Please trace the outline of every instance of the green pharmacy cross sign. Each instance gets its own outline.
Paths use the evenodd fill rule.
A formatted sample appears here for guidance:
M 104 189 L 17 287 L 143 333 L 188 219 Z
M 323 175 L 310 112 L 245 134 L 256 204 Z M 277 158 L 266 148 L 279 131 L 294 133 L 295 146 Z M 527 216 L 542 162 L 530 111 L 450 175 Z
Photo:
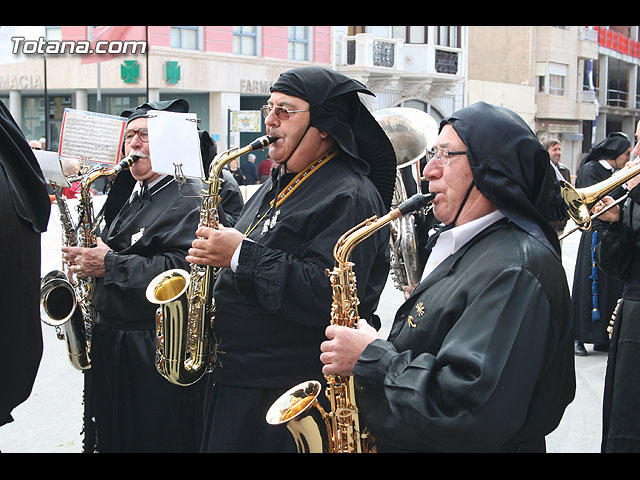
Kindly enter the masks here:
M 125 60 L 121 66 L 121 79 L 126 83 L 135 83 L 139 80 L 140 74 L 140 67 L 137 61 L 133 60 Z
M 165 78 L 167 83 L 172 84 L 176 84 L 180 81 L 181 77 L 181 72 L 180 67 L 177 61 L 167 61 L 165 65 Z

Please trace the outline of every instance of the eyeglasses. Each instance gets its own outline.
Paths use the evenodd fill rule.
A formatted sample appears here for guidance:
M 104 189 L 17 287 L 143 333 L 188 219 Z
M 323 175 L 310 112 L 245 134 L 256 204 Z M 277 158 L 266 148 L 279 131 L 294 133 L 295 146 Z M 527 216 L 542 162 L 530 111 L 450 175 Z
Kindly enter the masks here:
M 124 140 L 125 144 L 129 144 L 133 139 L 137 133 L 139 138 L 143 143 L 148 141 L 148 128 L 142 128 L 137 130 L 126 130 L 124 136 Z
M 426 153 L 428 160 L 435 158 L 435 161 L 438 166 L 445 166 L 449 165 L 451 156 L 462 155 L 467 154 L 467 151 L 451 151 L 445 148 L 438 148 L 436 149 L 429 149 Z
M 290 110 L 284 107 L 278 106 L 272 107 L 268 105 L 262 105 L 261 110 L 262 114 L 265 119 L 272 112 L 270 111 L 275 111 L 275 115 L 279 120 L 284 121 L 288 120 L 290 115 L 294 113 L 305 112 L 309 112 L 309 110 Z

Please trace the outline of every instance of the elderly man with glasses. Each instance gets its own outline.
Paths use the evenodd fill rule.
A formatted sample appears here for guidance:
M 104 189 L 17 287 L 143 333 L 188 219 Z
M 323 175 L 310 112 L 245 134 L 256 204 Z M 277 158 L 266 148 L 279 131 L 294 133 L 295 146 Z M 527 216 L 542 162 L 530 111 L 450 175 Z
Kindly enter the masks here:
M 512 111 L 480 102 L 460 110 L 441 123 L 440 133 L 423 172 L 434 194 L 434 216 L 443 223 L 427 244 L 431 249 L 421 281 L 397 312 L 388 340 L 382 340 L 362 319 L 356 329 L 330 325 L 320 356 L 326 375 L 354 375 L 359 388 L 361 412 L 377 442 L 379 452 L 545 452 L 545 436 L 557 427 L 567 405 L 573 400 L 575 385 L 569 291 L 561 262 L 558 238 L 547 219 L 554 192 L 553 174 L 547 153 L 523 120 Z
M 157 174 L 152 168 L 146 118 L 156 110 L 184 112 L 189 108 L 187 101 L 179 100 L 147 103 L 122 114 L 128 118 L 124 140 L 124 154 L 139 157 L 129 170 L 118 173 L 105 204 L 105 223 L 98 225 L 97 245 L 93 248 L 77 247 L 63 247 L 65 260 L 78 277 L 95 277 L 96 284 L 93 303 L 96 313 L 91 339 L 91 369 L 85 373 L 85 451 L 106 453 L 119 452 L 195 452 L 199 443 L 198 431 L 194 415 L 198 410 L 194 401 L 201 386 L 183 387 L 171 384 L 155 370 L 156 305 L 149 302 L 145 294 L 147 286 L 155 276 L 171 268 L 189 269 L 185 258 L 199 220 L 201 181 L 190 180 L 179 188 L 173 176 Z
M 271 176 L 247 202 L 233 230 L 200 228 L 187 258 L 191 262 L 223 267 L 213 290 L 216 306 L 214 329 L 218 342 L 218 363 L 211 377 L 202 451 L 215 452 L 296 452 L 293 438 L 284 425 L 268 425 L 264 418 L 270 405 L 291 386 L 311 378 L 325 382 L 318 354 L 326 326 L 330 324 L 331 286 L 325 270 L 334 268 L 333 248 L 341 235 L 372 215 L 384 215 L 389 209 L 393 193 L 396 160 L 391 142 L 358 97 L 358 93 L 371 94 L 361 83 L 325 68 L 305 67 L 284 72 L 275 83 L 267 105 L 262 108 L 268 135 L 278 139 L 269 146 L 269 156 L 276 164 Z M 388 232 L 381 231 L 358 246 L 354 252 L 361 314 L 375 325 L 380 325 L 375 313 L 389 270 Z

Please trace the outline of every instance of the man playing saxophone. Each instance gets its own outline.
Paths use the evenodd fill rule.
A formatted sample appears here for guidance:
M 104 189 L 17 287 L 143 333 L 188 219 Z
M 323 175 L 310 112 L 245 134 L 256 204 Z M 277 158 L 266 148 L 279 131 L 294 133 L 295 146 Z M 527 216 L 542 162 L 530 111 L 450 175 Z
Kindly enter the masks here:
M 547 153 L 523 120 L 512 111 L 481 102 L 461 109 L 440 124 L 440 132 L 423 173 L 434 196 L 434 215 L 444 223 L 427 247 L 431 249 L 421 281 L 397 312 L 388 340 L 382 340 L 362 319 L 356 329 L 333 325 L 326 329 L 327 340 L 321 345 L 324 374 L 352 375 L 361 389 L 359 406 L 381 452 L 545 452 L 545 436 L 557 427 L 567 405 L 573 400 L 575 385 L 569 291 L 561 262 L 558 237 L 547 219 L 553 196 L 553 175 Z
M 145 295 L 146 286 L 154 276 L 169 268 L 185 268 L 187 263 L 184 258 L 198 223 L 200 181 L 189 181 L 180 187 L 180 193 L 174 176 L 160 175 L 152 171 L 146 117 L 155 110 L 187 112 L 189 107 L 186 101 L 180 100 L 147 103 L 123 114 L 127 119 L 124 149 L 125 156 L 135 153 L 139 158 L 129 170 L 119 174 L 105 203 L 106 223 L 100 231 L 95 248 L 63 247 L 65 260 L 78 277 L 95 277 L 96 284 L 93 304 L 97 315 L 91 338 L 91 367 L 86 378 L 87 405 L 95 419 L 97 443 L 85 447 L 88 451 L 109 452 L 193 452 L 197 443 L 194 400 L 197 390 L 173 385 L 160 376 L 155 367 L 155 320 L 156 306 L 148 302 Z
M 269 157 L 278 164 L 271 176 L 247 202 L 233 229 L 200 228 L 186 259 L 190 262 L 223 267 L 212 292 L 216 302 L 214 329 L 219 342 L 217 351 L 219 362 L 209 380 L 206 422 L 202 450 L 212 452 L 296 452 L 295 442 L 285 426 L 273 426 L 266 423 L 265 416 L 271 404 L 292 385 L 311 378 L 324 382 L 317 351 L 331 319 L 332 292 L 326 271 L 334 266 L 333 248 L 339 237 L 350 228 L 373 215 L 384 215 L 390 206 L 395 176 L 395 155 L 390 141 L 358 97 L 358 92 L 372 94 L 362 84 L 328 69 L 306 66 L 283 73 L 273 85 L 270 99 L 263 109 L 268 135 L 278 138 L 269 148 Z M 371 321 L 388 274 L 388 230 L 368 238 L 355 253 L 361 316 Z

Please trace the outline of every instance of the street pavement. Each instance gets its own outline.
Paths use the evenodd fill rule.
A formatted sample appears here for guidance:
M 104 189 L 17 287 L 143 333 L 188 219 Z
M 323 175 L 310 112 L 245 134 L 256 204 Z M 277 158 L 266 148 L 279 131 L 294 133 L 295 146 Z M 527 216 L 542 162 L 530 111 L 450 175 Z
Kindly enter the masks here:
M 42 328 L 44 347 L 43 355 L 33 389 L 30 397 L 12 412 L 13 422 L 0 427 L 0 451 L 4 453 L 80 453 L 82 449 L 82 427 L 83 375 L 73 368 L 67 359 L 65 342 L 57 339 L 54 329 L 43 324 Z M 589 355 L 585 357 L 575 357 L 577 389 L 575 400 L 569 405 L 558 428 L 547 437 L 547 452 L 552 453 L 598 453 L 600 448 L 602 395 L 606 362 L 606 353 L 591 351 L 591 345 L 586 345 Z M 61 236 L 57 207 L 53 206 L 48 230 L 42 236 L 42 275 L 61 266 L 60 244 Z M 390 278 L 381 299 L 378 311 L 383 323 L 381 337 L 386 338 L 395 312 L 402 301 L 402 294 L 394 288 Z M 563 262 L 570 287 L 572 283 L 574 265 L 580 233 L 576 232 L 563 241 Z

